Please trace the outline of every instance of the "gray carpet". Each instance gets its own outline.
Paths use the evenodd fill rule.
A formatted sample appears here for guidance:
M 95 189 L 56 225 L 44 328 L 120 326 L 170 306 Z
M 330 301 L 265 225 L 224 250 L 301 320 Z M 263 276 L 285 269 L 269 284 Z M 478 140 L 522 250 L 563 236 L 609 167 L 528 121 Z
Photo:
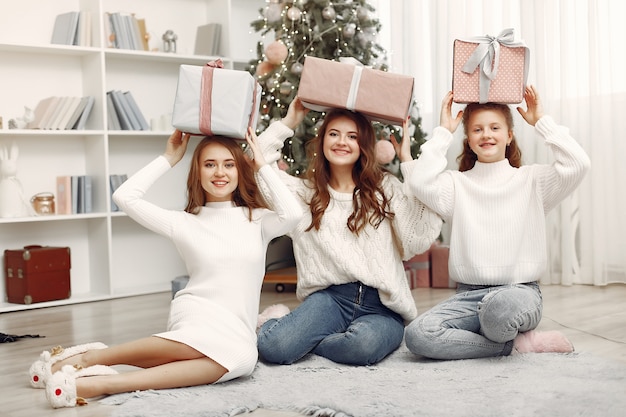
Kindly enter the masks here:
M 102 399 L 99 403 L 112 405 L 112 415 L 116 417 L 169 417 L 173 416 L 198 417 L 233 416 L 259 408 L 297 411 L 304 415 L 344 417 L 418 416 L 493 417 L 566 416 L 621 417 L 626 415 L 626 364 L 598 358 L 585 353 L 563 354 L 531 354 L 485 359 L 454 361 L 435 361 L 419 358 L 409 353 L 404 346 L 377 365 L 368 367 L 343 366 L 311 354 L 292 366 L 277 366 L 260 363 L 250 377 L 215 385 L 160 391 L 147 391 L 115 395 Z

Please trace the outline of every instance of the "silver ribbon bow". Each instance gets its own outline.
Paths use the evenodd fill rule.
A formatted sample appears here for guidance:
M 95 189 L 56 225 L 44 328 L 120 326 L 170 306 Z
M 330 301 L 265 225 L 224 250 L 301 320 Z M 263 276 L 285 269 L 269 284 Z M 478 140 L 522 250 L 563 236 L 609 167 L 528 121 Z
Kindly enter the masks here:
M 500 44 L 504 45 L 508 47 L 525 47 L 524 84 L 526 84 L 529 64 L 529 50 L 523 42 L 516 42 L 514 39 L 514 28 L 509 28 L 504 30 L 496 37 L 489 35 L 475 37 L 465 40 L 465 41 L 479 44 L 461 69 L 465 73 L 472 74 L 480 66 L 479 92 L 480 90 L 479 102 L 484 103 L 488 101 L 488 97 L 491 81 L 496 78 L 499 64 L 500 54 Z

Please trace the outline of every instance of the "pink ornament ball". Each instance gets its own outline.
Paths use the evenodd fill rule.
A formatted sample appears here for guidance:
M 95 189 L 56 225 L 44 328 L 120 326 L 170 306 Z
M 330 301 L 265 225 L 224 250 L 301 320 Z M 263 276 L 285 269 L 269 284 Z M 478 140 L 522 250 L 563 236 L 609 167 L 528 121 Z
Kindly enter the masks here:
M 256 75 L 259 77 L 263 77 L 265 76 L 274 70 L 275 66 L 271 63 L 267 61 L 262 61 L 264 62 L 259 63 L 256 68 Z
M 384 165 L 392 162 L 396 154 L 393 145 L 390 141 L 386 140 L 378 140 L 375 146 L 376 158 L 379 163 Z
M 284 159 L 280 159 L 277 163 L 278 168 L 283 171 L 288 171 L 289 169 L 289 165 Z
M 275 65 L 279 65 L 283 63 L 286 59 L 288 54 L 288 50 L 286 46 L 283 42 L 279 41 L 275 41 L 266 46 L 265 51 L 265 56 L 269 62 Z

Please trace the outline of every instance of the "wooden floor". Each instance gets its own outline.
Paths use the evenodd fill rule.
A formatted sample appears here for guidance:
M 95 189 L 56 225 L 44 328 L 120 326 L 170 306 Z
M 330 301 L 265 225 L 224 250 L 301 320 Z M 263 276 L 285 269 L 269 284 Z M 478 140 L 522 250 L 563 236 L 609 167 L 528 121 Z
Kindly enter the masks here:
M 68 346 L 95 341 L 101 341 L 110 345 L 120 343 L 161 331 L 165 328 L 170 298 L 169 292 L 136 297 L 59 307 L 55 307 L 0 314 L 0 332 L 11 334 L 38 334 L 46 337 L 37 339 L 21 339 L 17 342 L 0 344 L 0 367 L 2 371 L 0 413 L 4 417 L 29 417 L 37 415 L 96 417 L 110 416 L 112 406 L 104 406 L 93 401 L 85 407 L 52 411 L 47 404 L 43 390 L 33 389 L 28 386 L 28 368 L 42 351 L 56 345 Z M 542 288 L 544 299 L 544 318 L 539 328 L 545 330 L 557 329 L 563 331 L 574 344 L 577 352 L 589 352 L 597 356 L 626 363 L 626 285 L 613 285 L 606 287 L 576 286 L 569 287 L 547 286 Z M 416 289 L 413 294 L 420 313 L 451 295 L 454 290 L 440 289 Z M 260 309 L 276 303 L 283 303 L 293 308 L 298 304 L 293 287 L 288 285 L 284 293 L 275 293 L 273 285 L 267 285 L 263 292 Z M 293 413 L 264 410 L 256 410 L 250 417 L 289 417 L 298 415 Z

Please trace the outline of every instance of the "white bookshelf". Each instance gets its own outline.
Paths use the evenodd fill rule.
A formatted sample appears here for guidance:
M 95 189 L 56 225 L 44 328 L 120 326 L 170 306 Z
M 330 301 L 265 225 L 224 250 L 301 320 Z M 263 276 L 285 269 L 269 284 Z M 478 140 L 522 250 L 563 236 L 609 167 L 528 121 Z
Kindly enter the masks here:
M 266 0 L 23 0 L 5 5 L 0 17 L 0 112 L 4 124 L 0 132 L 0 145 L 9 146 L 14 142 L 19 146 L 18 176 L 27 197 L 46 191 L 56 193 L 56 177 L 60 175 L 91 175 L 93 179 L 94 213 L 85 214 L 37 216 L 14 218 L 0 218 L 0 257 L 6 249 L 17 249 L 27 245 L 69 246 L 71 250 L 71 277 L 72 295 L 69 299 L 25 305 L 5 302 L 5 277 L 2 271 L 0 312 L 4 312 L 91 301 L 169 290 L 172 278 L 187 273 L 177 253 L 170 241 L 142 227 L 122 213 L 110 211 L 109 174 L 131 175 L 163 151 L 170 131 L 107 131 L 106 92 L 113 89 L 130 90 L 147 120 L 172 112 L 179 64 L 202 65 L 211 59 L 222 58 L 226 67 L 232 68 L 255 57 L 256 44 L 260 35 L 251 31 L 250 26 Z M 85 131 L 8 130 L 8 119 L 23 116 L 24 106 L 34 108 L 40 100 L 53 95 L 64 96 L 93 96 L 97 99 Z M 103 21 L 105 12 L 133 12 L 145 19 L 151 48 L 162 49 L 161 35 L 170 28 L 178 35 L 176 53 L 121 50 L 106 47 Z M 91 47 L 52 45 L 50 41 L 56 15 L 79 10 L 91 12 L 93 36 Z M 167 208 L 182 209 L 185 202 L 185 184 L 191 150 L 185 159 L 157 182 L 147 195 L 149 200 Z M 222 24 L 222 32 L 219 57 L 193 55 L 197 26 L 213 22 Z

